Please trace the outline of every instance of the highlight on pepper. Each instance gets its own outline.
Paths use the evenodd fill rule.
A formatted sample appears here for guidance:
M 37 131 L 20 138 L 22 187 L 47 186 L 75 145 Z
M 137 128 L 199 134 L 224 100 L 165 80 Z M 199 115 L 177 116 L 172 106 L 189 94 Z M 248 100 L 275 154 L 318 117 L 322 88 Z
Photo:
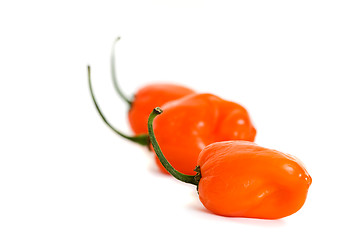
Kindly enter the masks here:
M 161 149 L 154 134 L 153 123 L 154 119 L 163 112 L 160 108 L 155 108 L 148 118 L 148 130 L 151 143 L 161 163 L 167 171 L 177 179 L 197 186 L 200 201 L 207 209 L 216 214 L 231 217 L 242 217 L 266 219 L 279 219 L 290 215 L 296 212 L 302 207 L 305 202 L 312 179 L 304 167 L 296 157 L 274 150 L 262 147 L 252 142 L 239 140 L 216 142 L 205 147 L 198 156 L 196 171 L 196 175 L 189 175 L 182 173 L 177 170 L 168 162 Z
M 183 173 L 188 174 L 192 174 L 197 164 L 198 156 L 203 148 L 211 143 L 228 140 L 239 140 L 254 141 L 256 134 L 256 130 L 248 112 L 244 107 L 237 103 L 225 100 L 213 94 L 204 93 L 202 94 L 194 94 L 166 103 L 160 107 L 164 110 L 163 114 L 154 120 L 154 129 L 159 143 L 170 164 Z M 157 165 L 162 172 L 167 172 L 155 155 Z

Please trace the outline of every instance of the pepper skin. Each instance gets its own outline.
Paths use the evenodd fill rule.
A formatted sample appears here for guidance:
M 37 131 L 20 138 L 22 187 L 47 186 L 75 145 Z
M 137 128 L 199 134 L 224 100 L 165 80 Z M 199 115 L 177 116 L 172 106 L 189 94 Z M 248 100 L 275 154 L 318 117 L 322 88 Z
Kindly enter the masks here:
M 306 199 L 308 189 L 311 184 L 312 180 L 310 176 L 300 162 L 293 156 L 259 146 L 253 143 L 244 141 L 227 141 L 223 142 L 219 142 L 208 145 L 199 155 L 198 164 L 201 170 L 201 179 L 198 186 L 199 197 L 204 206 L 215 214 L 233 217 L 244 217 L 268 219 L 276 219 L 285 217 L 298 211 L 303 205 Z
M 162 150 L 171 164 L 180 171 L 186 174 L 192 174 L 197 162 L 198 155 L 204 147 L 214 142 L 229 140 L 241 140 L 254 141 L 256 133 L 256 131 L 245 108 L 236 103 L 224 100 L 212 94 L 193 94 L 177 100 L 169 102 L 161 107 L 165 112 L 154 120 L 154 131 L 161 146 Z M 155 156 L 157 164 L 163 173 L 167 173 L 156 156 Z
M 151 112 L 155 106 L 161 106 L 170 101 L 172 101 L 194 93 L 194 91 L 190 89 L 183 86 L 172 84 L 151 84 L 139 89 L 132 101 L 128 114 L 128 119 L 131 127 L 133 131 L 136 135 L 141 134 L 147 134 L 147 123 L 148 117 Z
M 188 183 L 196 185 L 198 190 L 200 200 L 207 209 L 216 214 L 229 217 L 242 217 L 268 219 L 279 219 L 290 215 L 298 211 L 303 205 L 306 199 L 308 190 L 311 184 L 312 180 L 304 167 L 298 159 L 293 156 L 259 146 L 252 142 L 235 140 L 231 141 L 225 141 L 213 143 L 205 147 L 198 156 L 197 166 L 195 169 L 197 175 L 187 175 L 179 171 L 170 164 L 165 157 L 154 134 L 154 130 L 152 124 L 155 117 L 163 112 L 160 108 L 156 108 L 149 117 L 148 126 L 150 139 L 153 147 L 162 164 L 170 174 L 179 180 Z

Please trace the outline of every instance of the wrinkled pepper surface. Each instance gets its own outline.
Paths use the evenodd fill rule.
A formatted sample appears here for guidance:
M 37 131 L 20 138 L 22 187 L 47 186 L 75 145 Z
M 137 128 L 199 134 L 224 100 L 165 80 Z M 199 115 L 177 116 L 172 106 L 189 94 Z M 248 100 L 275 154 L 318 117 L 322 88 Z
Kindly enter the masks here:
M 154 131 L 157 137 L 159 143 L 170 164 L 180 171 L 186 174 L 191 174 L 196 165 L 197 159 L 199 154 L 204 147 L 215 142 L 227 140 L 241 140 L 254 141 L 256 132 L 246 108 L 234 102 L 224 100 L 212 94 L 192 94 L 174 101 L 168 102 L 161 107 L 165 112 L 154 120 Z M 157 157 L 155 156 L 157 164 L 163 172 L 167 172 L 162 166 Z
M 196 175 L 191 175 L 185 174 L 177 169 L 167 159 L 166 151 L 162 151 L 163 147 L 157 140 L 158 136 L 154 131 L 152 123 L 155 117 L 163 112 L 160 108 L 156 108 L 150 116 L 148 123 L 149 135 L 154 149 L 161 163 L 168 172 L 180 181 L 196 185 L 198 190 L 200 200 L 205 207 L 212 212 L 219 215 L 231 217 L 243 217 L 267 219 L 279 219 L 290 215 L 298 211 L 303 205 L 307 197 L 308 189 L 312 183 L 312 179 L 301 162 L 296 157 L 274 150 L 262 147 L 254 143 L 246 141 L 225 141 L 213 143 L 205 147 L 199 155 L 197 160 Z M 188 150 L 184 148 L 183 151 Z

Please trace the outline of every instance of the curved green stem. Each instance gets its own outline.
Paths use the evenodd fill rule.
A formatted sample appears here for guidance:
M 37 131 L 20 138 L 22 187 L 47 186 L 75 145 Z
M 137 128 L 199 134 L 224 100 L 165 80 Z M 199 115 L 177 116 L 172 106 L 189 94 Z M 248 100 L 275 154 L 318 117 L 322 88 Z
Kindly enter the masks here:
M 100 109 L 98 105 L 94 95 L 92 86 L 91 81 L 91 73 L 90 66 L 88 66 L 88 80 L 91 96 L 97 110 L 99 114 L 107 126 L 109 127 L 116 133 L 122 137 L 129 140 L 144 146 L 149 146 L 149 138 L 147 134 L 143 134 L 134 136 L 129 136 L 125 134 L 124 134 L 113 127 L 107 120 Z
M 167 160 L 163 154 L 159 146 L 154 134 L 153 127 L 153 121 L 156 116 L 162 113 L 162 110 L 158 107 L 152 111 L 152 112 L 149 117 L 148 122 L 148 127 L 149 137 L 154 150 L 165 169 L 173 176 L 177 179 L 184 182 L 196 185 L 197 186 L 199 182 L 196 178 L 197 175 L 187 175 L 180 172 L 175 169 Z
M 112 47 L 111 56 L 111 71 L 112 81 L 115 88 L 115 89 L 119 95 L 124 101 L 128 103 L 131 108 L 132 102 L 128 97 L 127 98 L 120 88 L 118 84 L 116 71 L 115 64 L 115 48 L 116 44 L 120 39 L 120 37 L 117 37 L 114 42 Z

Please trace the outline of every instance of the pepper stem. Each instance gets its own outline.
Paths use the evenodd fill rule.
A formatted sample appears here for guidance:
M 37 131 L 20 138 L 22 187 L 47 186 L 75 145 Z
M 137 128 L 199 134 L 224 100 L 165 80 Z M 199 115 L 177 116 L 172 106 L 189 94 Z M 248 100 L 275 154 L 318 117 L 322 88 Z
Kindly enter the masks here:
M 150 142 L 149 143 L 149 138 L 147 134 L 142 134 L 134 136 L 129 136 L 121 132 L 113 127 L 107 120 L 100 109 L 95 98 L 93 91 L 91 80 L 91 70 L 89 65 L 88 68 L 88 80 L 91 96 L 97 110 L 102 119 L 108 127 L 109 127 L 116 133 L 122 137 L 136 143 L 141 144 L 139 145 L 149 146 Z
M 116 44 L 120 39 L 120 37 L 117 37 L 114 42 L 112 46 L 111 55 L 111 71 L 112 81 L 115 89 L 119 95 L 124 101 L 128 103 L 131 108 L 132 103 L 132 99 L 131 101 L 128 97 L 127 98 L 120 88 L 118 84 L 116 71 L 115 64 L 116 63 L 115 58 L 115 48 Z
M 156 116 L 161 114 L 163 111 L 158 107 L 156 107 L 152 112 L 149 117 L 148 120 L 148 127 L 149 137 L 154 150 L 159 159 L 161 163 L 168 172 L 177 179 L 186 183 L 189 183 L 197 186 L 199 182 L 199 181 L 195 179 L 196 175 L 187 175 L 180 172 L 175 169 L 168 161 L 163 154 L 155 137 L 153 129 L 153 121 Z

